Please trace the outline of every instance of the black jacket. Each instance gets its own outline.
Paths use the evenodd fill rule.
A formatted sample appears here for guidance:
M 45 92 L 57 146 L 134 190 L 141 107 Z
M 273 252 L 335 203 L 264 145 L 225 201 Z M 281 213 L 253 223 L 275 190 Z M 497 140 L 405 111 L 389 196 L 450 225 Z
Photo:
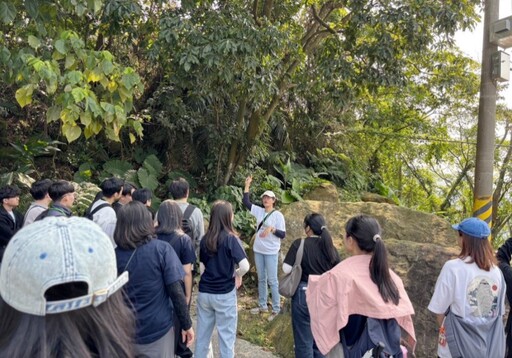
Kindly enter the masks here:
M 512 256 L 512 238 L 510 238 L 498 249 L 497 253 L 498 265 L 502 272 L 507 286 L 507 290 L 506 292 L 509 304 L 512 304 L 512 266 L 511 268 L 510 263 Z M 507 358 L 512 358 L 512 309 L 509 313 L 506 325 L 507 341 Z
M 10 214 L 6 211 L 2 205 L 0 205 L 0 262 L 3 255 L 4 250 L 12 236 L 22 227 L 23 223 L 23 215 L 17 211 L 13 211 L 16 221 L 14 222 Z

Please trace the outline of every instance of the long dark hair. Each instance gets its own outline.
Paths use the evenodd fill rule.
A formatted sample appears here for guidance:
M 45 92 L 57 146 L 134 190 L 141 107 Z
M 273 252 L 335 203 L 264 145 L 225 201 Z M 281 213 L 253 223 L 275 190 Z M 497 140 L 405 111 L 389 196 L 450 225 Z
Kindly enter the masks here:
M 216 254 L 219 242 L 224 238 L 224 234 L 229 234 L 238 235 L 234 229 L 232 221 L 233 215 L 232 205 L 228 202 L 223 200 L 216 200 L 212 207 L 208 229 L 204 237 L 207 249 L 212 254 Z
M 156 228 L 156 234 L 169 234 L 175 232 L 182 236 L 183 232 L 182 227 L 183 214 L 178 204 L 171 200 L 166 200 L 160 204 L 157 214 L 157 220 L 158 224 Z
M 145 205 L 137 201 L 133 201 L 122 206 L 117 213 L 117 222 L 114 234 L 114 239 L 117 245 L 125 250 L 134 249 L 152 239 L 155 231 L 151 213 L 147 209 Z
M 340 258 L 338 253 L 333 243 L 332 237 L 327 227 L 325 219 L 321 214 L 317 213 L 312 213 L 307 215 L 304 219 L 304 228 L 309 227 L 315 235 L 321 237 L 322 241 L 322 250 L 329 259 L 330 266 L 334 266 L 340 262 Z
M 386 302 L 391 301 L 397 306 L 400 298 L 397 286 L 391 278 L 387 255 L 387 251 L 381 236 L 381 227 L 376 219 L 367 215 L 359 215 L 349 219 L 345 227 L 347 237 L 352 237 L 356 242 L 360 249 L 366 252 L 372 253 L 369 269 L 372 281 L 377 285 L 382 298 Z
M 34 357 L 41 358 L 55 357 L 59 358 L 70 357 L 78 357 L 82 358 L 103 357 L 128 358 L 135 357 L 134 347 L 135 325 L 135 318 L 132 311 L 126 304 L 122 295 L 122 291 L 118 291 L 108 298 L 107 301 L 96 307 L 91 306 L 68 312 L 43 316 L 37 316 L 20 312 L 11 307 L 0 298 L 0 356 L 9 357 L 30 358 Z

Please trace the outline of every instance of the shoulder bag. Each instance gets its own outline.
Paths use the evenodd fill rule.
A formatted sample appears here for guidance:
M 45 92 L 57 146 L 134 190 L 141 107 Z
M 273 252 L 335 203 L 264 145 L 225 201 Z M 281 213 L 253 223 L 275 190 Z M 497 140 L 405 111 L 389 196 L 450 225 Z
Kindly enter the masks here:
M 302 239 L 299 247 L 297 251 L 296 256 L 295 262 L 290 273 L 281 278 L 279 282 L 279 293 L 283 296 L 289 298 L 294 295 L 301 280 L 302 272 L 301 263 L 303 255 L 304 247 L 304 239 Z

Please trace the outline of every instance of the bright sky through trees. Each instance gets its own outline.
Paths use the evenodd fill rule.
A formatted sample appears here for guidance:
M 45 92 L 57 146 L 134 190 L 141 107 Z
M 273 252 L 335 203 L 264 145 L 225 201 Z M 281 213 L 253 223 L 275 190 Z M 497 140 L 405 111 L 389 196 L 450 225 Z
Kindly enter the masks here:
M 482 13 L 482 21 L 477 25 L 473 31 L 458 32 L 456 35 L 456 41 L 460 49 L 466 54 L 481 63 L 482 54 L 483 32 L 483 11 Z M 501 19 L 512 15 L 512 0 L 500 0 L 499 8 L 500 12 L 499 18 Z M 507 88 L 499 94 L 503 96 L 508 107 L 512 109 L 512 86 L 509 80 Z M 512 54 L 512 48 L 506 49 L 505 50 L 509 55 Z

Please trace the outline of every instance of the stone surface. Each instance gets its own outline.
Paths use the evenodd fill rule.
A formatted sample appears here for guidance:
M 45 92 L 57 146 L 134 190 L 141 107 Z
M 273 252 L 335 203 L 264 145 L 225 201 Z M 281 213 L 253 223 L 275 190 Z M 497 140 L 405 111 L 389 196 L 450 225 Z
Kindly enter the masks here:
M 459 252 L 456 241 L 456 234 L 447 221 L 434 215 L 419 212 L 394 205 L 370 202 L 342 203 L 319 201 L 302 201 L 286 206 L 281 209 L 285 217 L 287 236 L 282 245 L 282 253 L 285 254 L 294 239 L 304 237 L 303 220 L 307 213 L 318 212 L 325 216 L 335 244 L 344 257 L 345 255 L 342 245 L 344 234 L 344 225 L 349 218 L 360 213 L 369 214 L 377 218 L 383 229 L 382 235 L 390 255 L 390 265 L 402 279 L 416 312 L 414 320 L 418 343 L 416 353 L 418 357 L 432 357 L 436 356 L 437 326 L 434 315 L 426 309 L 433 293 L 436 280 L 444 262 L 457 256 Z M 274 344 L 280 355 L 293 358 L 293 343 L 283 339 L 285 329 L 291 330 L 290 317 L 286 314 L 282 314 L 269 326 L 269 333 L 274 339 Z
M 361 195 L 361 201 L 366 202 L 386 203 L 396 205 L 395 201 L 392 199 L 375 193 L 363 192 Z
M 338 191 L 336 187 L 333 183 L 327 182 L 321 184 L 321 185 L 309 192 L 304 195 L 304 199 L 307 200 L 325 201 L 330 202 L 335 202 L 335 203 L 339 202 L 339 196 Z

